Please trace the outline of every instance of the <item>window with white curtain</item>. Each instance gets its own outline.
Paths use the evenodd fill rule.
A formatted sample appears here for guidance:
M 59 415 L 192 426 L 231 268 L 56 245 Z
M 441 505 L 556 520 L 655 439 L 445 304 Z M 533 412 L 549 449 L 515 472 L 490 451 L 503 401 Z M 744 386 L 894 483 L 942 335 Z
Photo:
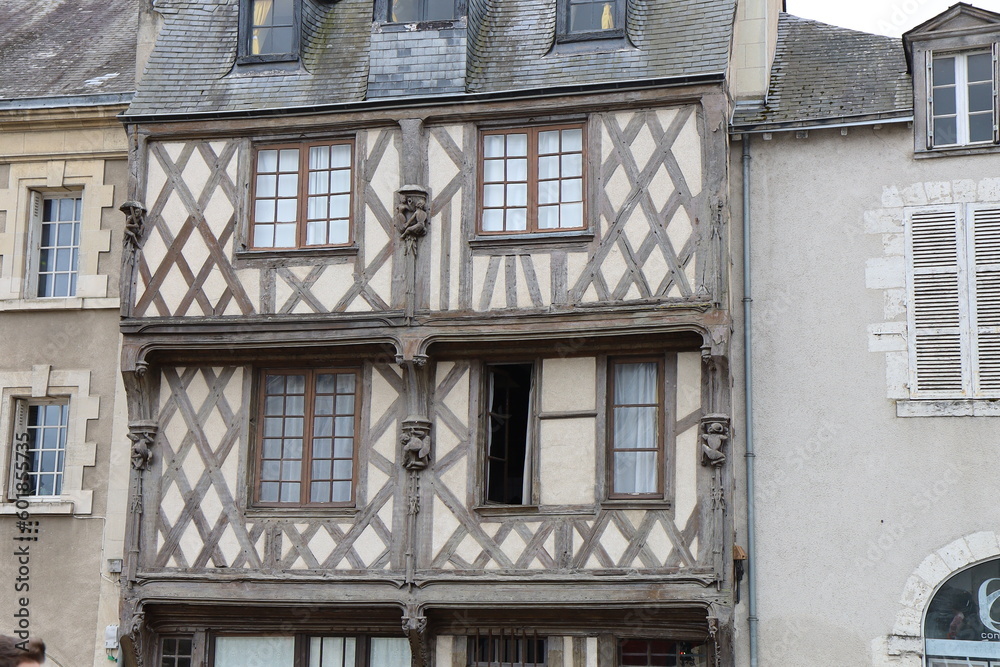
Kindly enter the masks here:
M 655 359 L 627 360 L 612 361 L 609 378 L 611 384 L 609 407 L 610 440 L 609 444 L 611 479 L 610 498 L 653 498 L 662 496 L 663 484 L 662 371 L 662 362 Z
M 285 637 L 241 637 L 222 636 L 215 637 L 213 667 L 314 667 L 410 667 L 411 655 L 408 640 L 398 637 L 335 636 Z M 162 656 L 168 657 L 166 644 Z

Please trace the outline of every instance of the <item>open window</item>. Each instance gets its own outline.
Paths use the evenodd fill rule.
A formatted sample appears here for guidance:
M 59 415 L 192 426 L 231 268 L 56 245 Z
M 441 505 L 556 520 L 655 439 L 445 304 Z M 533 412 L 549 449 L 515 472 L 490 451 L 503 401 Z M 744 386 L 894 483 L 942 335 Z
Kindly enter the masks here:
M 488 394 L 486 458 L 486 480 L 485 499 L 487 503 L 510 505 L 531 504 L 531 470 L 534 408 L 533 391 L 534 364 L 528 363 L 512 364 L 495 364 L 487 367 L 487 388 Z

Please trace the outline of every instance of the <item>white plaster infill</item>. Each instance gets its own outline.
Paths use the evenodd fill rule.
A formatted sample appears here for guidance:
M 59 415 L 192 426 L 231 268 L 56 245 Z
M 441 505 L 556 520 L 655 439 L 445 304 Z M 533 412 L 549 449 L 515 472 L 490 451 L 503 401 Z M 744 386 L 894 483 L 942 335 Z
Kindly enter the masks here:
M 891 633 L 871 641 L 873 665 L 877 667 L 922 667 L 924 663 L 922 624 L 927 605 L 940 587 L 957 572 L 984 561 L 1000 556 L 1000 535 L 993 531 L 981 531 L 958 539 L 928 555 L 907 579 L 900 601 L 900 605 Z
M 870 324 L 868 328 L 869 352 L 885 354 L 887 398 L 895 401 L 897 417 L 974 416 L 1000 416 L 1000 400 L 978 399 L 915 399 L 911 397 L 910 382 L 911 376 L 907 314 L 906 268 L 904 232 L 904 209 L 908 207 L 959 204 L 1000 202 L 1000 178 L 985 178 L 978 181 L 967 179 L 949 181 L 913 183 L 908 185 L 891 185 L 883 187 L 882 208 L 865 211 L 863 217 L 864 234 L 877 236 L 881 240 L 883 251 L 880 256 L 867 259 L 866 266 L 866 288 L 881 291 L 883 295 L 884 321 Z

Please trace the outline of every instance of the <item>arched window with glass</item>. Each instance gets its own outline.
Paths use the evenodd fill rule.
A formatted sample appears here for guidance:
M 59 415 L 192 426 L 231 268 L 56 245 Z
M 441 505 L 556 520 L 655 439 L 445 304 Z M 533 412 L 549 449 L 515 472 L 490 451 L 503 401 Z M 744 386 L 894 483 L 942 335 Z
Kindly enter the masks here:
M 1000 667 L 1000 559 L 995 559 L 972 566 L 953 575 L 937 590 L 928 606 L 924 622 L 926 667 Z

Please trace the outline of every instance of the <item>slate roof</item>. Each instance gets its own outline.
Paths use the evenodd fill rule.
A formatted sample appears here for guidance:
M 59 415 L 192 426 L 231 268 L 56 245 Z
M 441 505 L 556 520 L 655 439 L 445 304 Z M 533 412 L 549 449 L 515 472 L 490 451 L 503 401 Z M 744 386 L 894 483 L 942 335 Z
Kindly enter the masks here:
M 1 0 L 0 8 L 0 99 L 11 99 L 127 93 L 134 90 L 137 16 L 137 2 L 133 0 Z
M 555 45 L 557 0 L 469 0 L 470 24 L 477 23 L 475 32 L 470 31 L 468 89 L 472 92 L 655 78 L 667 78 L 723 72 L 727 67 L 736 0 L 627 0 L 627 41 L 609 52 L 597 40 L 590 51 L 578 51 L 561 44 Z
M 303 107 L 357 101 L 377 96 L 367 90 L 372 32 L 373 0 L 303 0 L 302 63 L 272 67 L 236 65 L 239 15 L 239 0 L 154 0 L 165 21 L 128 115 L 140 116 Z M 628 40 L 597 40 L 583 49 L 554 47 L 556 0 L 468 0 L 467 68 L 461 92 L 476 93 L 516 89 L 722 73 L 726 70 L 736 0 L 627 0 Z M 399 64 L 417 72 L 427 69 L 414 60 L 445 56 L 438 53 L 418 54 L 407 48 L 407 60 Z M 402 91 L 410 95 L 432 95 L 423 81 L 421 90 Z M 440 94 L 455 93 L 453 81 Z M 407 81 L 402 73 L 395 79 Z
M 239 7 L 237 0 L 155 0 L 155 8 L 163 15 L 164 23 L 128 114 L 186 113 L 292 107 L 363 99 L 368 72 L 367 56 L 372 14 L 371 0 L 302 0 L 302 61 L 296 64 L 236 66 L 238 39 Z
M 847 29 L 782 13 L 779 18 L 778 40 L 766 105 L 758 109 L 737 108 L 732 123 L 738 130 L 758 126 L 802 126 L 850 120 L 907 117 L 912 114 L 912 82 L 908 74 L 901 40 Z

